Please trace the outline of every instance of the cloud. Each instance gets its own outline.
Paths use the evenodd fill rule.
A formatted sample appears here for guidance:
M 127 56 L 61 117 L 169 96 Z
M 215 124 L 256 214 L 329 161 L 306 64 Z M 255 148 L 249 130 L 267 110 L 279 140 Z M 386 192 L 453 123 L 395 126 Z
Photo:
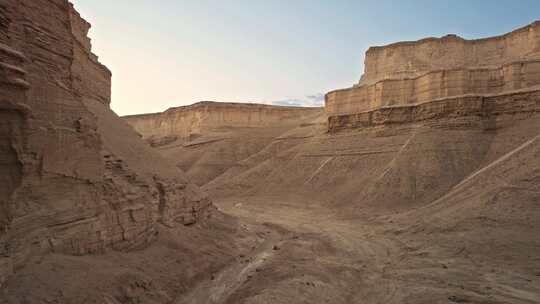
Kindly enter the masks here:
M 295 98 L 273 101 L 269 103 L 273 105 L 284 106 L 290 106 L 313 107 L 319 107 L 324 106 L 325 95 L 322 93 L 316 93 L 318 94 L 308 95 L 303 98 Z

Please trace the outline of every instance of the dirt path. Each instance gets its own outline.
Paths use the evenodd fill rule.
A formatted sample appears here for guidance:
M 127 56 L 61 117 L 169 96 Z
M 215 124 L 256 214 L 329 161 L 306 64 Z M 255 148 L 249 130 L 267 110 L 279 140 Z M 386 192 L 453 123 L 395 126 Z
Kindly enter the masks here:
M 253 251 L 248 254 L 240 254 L 237 262 L 219 272 L 219 273 L 212 275 L 211 279 L 202 283 L 195 289 L 176 301 L 176 303 L 183 304 L 212 303 L 224 303 L 234 291 L 238 289 L 250 279 L 258 271 L 258 267 L 273 255 L 273 244 L 277 242 L 279 238 L 279 234 L 274 231 L 269 230 L 267 235 L 264 236 L 264 241 Z
M 340 218 L 323 208 L 324 204 L 267 198 L 249 198 L 225 199 L 216 203 L 222 211 L 238 217 L 250 227 L 265 227 L 266 231 L 258 246 L 218 273 L 212 279 L 202 283 L 174 303 L 381 303 L 537 303 L 540 285 L 534 278 L 525 278 L 522 285 L 519 281 L 504 282 L 507 275 L 503 272 L 487 270 L 491 265 L 486 261 L 480 261 L 460 247 L 441 249 L 423 235 L 416 238 L 404 234 L 390 216 L 375 219 L 357 218 L 353 221 Z
M 224 269 L 211 280 L 204 282 L 191 292 L 174 303 L 237 303 L 241 301 L 249 302 L 249 297 L 255 303 L 279 303 L 278 297 L 284 300 L 292 297 L 298 301 L 302 299 L 311 303 L 349 303 L 360 295 L 365 300 L 376 296 L 386 302 L 392 299 L 395 287 L 384 278 L 385 268 L 391 263 L 398 249 L 393 241 L 381 239 L 373 240 L 373 231 L 356 223 L 347 222 L 337 219 L 321 208 L 298 206 L 286 202 L 256 202 L 241 199 L 218 202 L 220 209 L 227 213 L 237 216 L 250 225 L 267 225 L 268 231 L 265 240 L 252 252 L 240 258 L 238 262 Z M 350 282 L 378 285 L 378 290 L 385 290 L 383 298 L 369 291 L 360 293 L 351 286 Z M 269 294 L 253 298 L 252 288 L 269 291 Z M 288 283 L 286 287 L 274 285 L 281 281 L 287 281 L 309 288 L 304 290 Z M 271 297 L 276 290 L 281 294 L 275 298 Z

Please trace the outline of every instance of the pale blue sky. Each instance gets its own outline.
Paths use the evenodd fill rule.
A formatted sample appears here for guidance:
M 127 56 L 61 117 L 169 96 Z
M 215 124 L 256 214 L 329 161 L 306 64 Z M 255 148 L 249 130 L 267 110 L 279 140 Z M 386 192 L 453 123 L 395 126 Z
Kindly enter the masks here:
M 89 36 L 93 39 L 94 51 L 113 72 L 113 108 L 119 115 L 161 111 L 168 108 L 204 100 L 239 102 L 290 103 L 315 104 L 329 90 L 350 86 L 359 79 L 363 69 L 364 53 L 370 45 L 382 45 L 398 41 L 419 39 L 430 36 L 438 37 L 451 33 L 470 39 L 502 34 L 540 19 L 540 0 L 413 0 L 407 1 L 287 0 L 72 0 L 85 19 L 94 24 Z

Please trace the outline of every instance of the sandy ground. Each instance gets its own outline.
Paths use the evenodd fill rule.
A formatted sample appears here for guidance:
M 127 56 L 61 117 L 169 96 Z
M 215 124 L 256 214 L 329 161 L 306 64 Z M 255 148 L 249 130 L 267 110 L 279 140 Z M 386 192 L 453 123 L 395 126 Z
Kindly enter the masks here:
M 475 248 L 475 243 L 459 237 L 459 231 L 445 231 L 446 239 L 442 241 L 434 230 L 423 228 L 417 231 L 404 224 L 404 213 L 395 216 L 346 218 L 328 211 L 323 202 L 306 201 L 299 197 L 280 198 L 274 197 L 245 197 L 218 200 L 217 204 L 224 212 L 237 216 L 244 222 L 268 227 L 263 241 L 256 249 L 241 253 L 242 260 L 224 268 L 212 280 L 201 283 L 193 290 L 177 299 L 174 303 L 540 303 L 540 256 L 529 256 L 528 260 L 517 260 L 506 256 L 506 263 Z
M 35 259 L 13 277 L 0 296 L 0 303 L 109 303 L 330 303 L 540 303 L 540 241 L 534 228 L 538 224 L 522 218 L 522 227 L 508 217 L 476 216 L 470 207 L 466 218 L 450 217 L 432 222 L 448 210 L 444 202 L 415 210 L 380 216 L 343 214 L 328 208 L 328 202 L 311 200 L 295 195 L 232 197 L 216 199 L 215 204 L 221 210 L 203 225 L 161 230 L 157 242 L 146 248 L 127 253 L 111 252 L 103 255 L 75 257 L 54 254 Z M 529 208 L 532 218 L 537 218 L 538 208 Z M 461 215 L 470 205 L 466 204 L 459 207 Z

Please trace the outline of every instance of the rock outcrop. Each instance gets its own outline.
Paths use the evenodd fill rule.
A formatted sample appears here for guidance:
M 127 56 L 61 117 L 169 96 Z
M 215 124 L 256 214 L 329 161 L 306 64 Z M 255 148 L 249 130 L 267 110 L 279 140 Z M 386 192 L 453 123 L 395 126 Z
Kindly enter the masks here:
M 316 117 L 322 117 L 324 113 L 323 108 L 286 107 L 257 104 L 237 103 L 201 102 L 194 105 L 172 108 L 162 113 L 127 116 L 122 118 L 143 136 L 142 137 L 164 156 L 176 162 L 177 166 L 185 172 L 191 181 L 200 186 L 204 185 L 223 173 L 238 162 L 255 154 L 286 132 L 303 124 L 309 123 Z
M 169 143 L 178 139 L 189 139 L 210 131 L 222 128 L 261 128 L 283 124 L 295 123 L 320 112 L 321 108 L 284 107 L 259 104 L 237 103 L 226 103 L 206 101 L 187 106 L 171 108 L 162 113 L 135 115 L 122 117 L 148 141 L 153 145 L 157 146 Z
M 326 109 L 329 121 L 329 130 L 336 130 L 342 127 L 341 122 L 345 121 L 350 126 L 353 121 L 364 119 L 368 114 L 378 116 L 377 111 L 390 108 L 410 107 L 412 109 L 400 109 L 395 111 L 415 112 L 424 111 L 417 107 L 440 108 L 442 112 L 435 111 L 435 115 L 444 115 L 447 107 L 454 108 L 462 106 L 453 104 L 457 102 L 468 106 L 468 99 L 478 100 L 483 97 L 519 91 L 540 89 L 540 21 L 502 36 L 476 40 L 466 40 L 457 36 L 451 35 L 440 38 L 429 38 L 413 42 L 402 42 L 382 47 L 374 47 L 367 50 L 365 62 L 365 72 L 358 84 L 351 88 L 333 91 L 326 95 Z M 437 100 L 438 105 L 424 105 Z
M 191 224 L 208 213 L 212 202 L 185 179 L 182 173 L 146 145 L 135 132 L 109 109 L 111 72 L 91 53 L 91 45 L 87 35 L 90 25 L 82 19 L 67 0 L 5 0 L 0 3 L 0 285 L 15 271 L 23 266 L 33 256 L 51 252 L 76 255 L 102 252 L 110 248 L 126 250 L 143 246 L 156 237 L 158 222 L 171 226 L 177 222 Z

